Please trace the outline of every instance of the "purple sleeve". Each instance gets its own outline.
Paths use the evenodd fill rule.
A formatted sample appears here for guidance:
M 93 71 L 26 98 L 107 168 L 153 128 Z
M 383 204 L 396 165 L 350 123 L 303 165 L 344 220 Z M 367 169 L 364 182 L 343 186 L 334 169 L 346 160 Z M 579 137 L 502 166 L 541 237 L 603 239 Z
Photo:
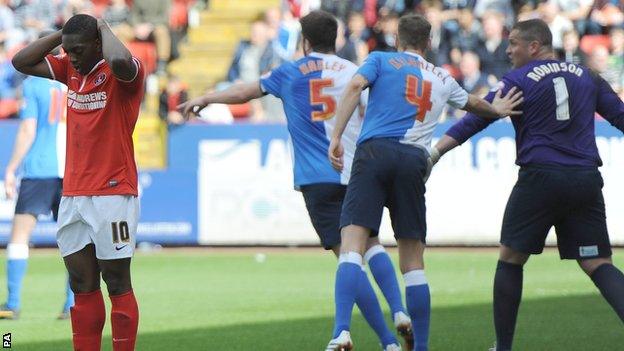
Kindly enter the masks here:
M 612 125 L 624 133 L 624 104 L 608 83 L 603 78 L 596 75 L 595 78 L 598 85 L 598 94 L 597 98 L 596 111 Z
M 484 129 L 494 122 L 494 119 L 486 119 L 478 116 L 472 113 L 468 113 L 452 126 L 445 134 L 456 140 L 460 144 L 462 144 L 471 137 Z M 489 102 L 493 100 L 496 93 L 495 91 L 490 91 L 484 99 Z
M 467 114 L 451 127 L 445 134 L 454 139 L 460 144 L 462 144 L 467 140 L 484 129 L 497 120 L 498 119 L 488 119 L 480 117 L 472 113 L 465 113 Z M 505 76 L 494 89 L 491 90 L 483 99 L 489 102 L 492 102 L 497 91 L 502 90 L 503 97 L 513 86 L 516 86 L 508 76 Z

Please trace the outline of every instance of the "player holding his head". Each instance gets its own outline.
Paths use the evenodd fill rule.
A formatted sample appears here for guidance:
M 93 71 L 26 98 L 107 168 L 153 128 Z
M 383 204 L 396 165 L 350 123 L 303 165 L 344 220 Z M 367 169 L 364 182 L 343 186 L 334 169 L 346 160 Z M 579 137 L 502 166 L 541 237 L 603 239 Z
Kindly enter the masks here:
M 542 253 L 547 234 L 553 225 L 556 230 L 559 251 L 561 259 L 575 259 L 624 322 L 624 275 L 612 264 L 610 243 L 606 225 L 605 207 L 602 191 L 603 181 L 598 168 L 602 163 L 597 150 L 594 127 L 594 115 L 596 111 L 619 130 L 624 131 L 624 105 L 606 81 L 585 67 L 555 60 L 552 47 L 552 35 L 546 23 L 536 19 L 516 23 L 510 34 L 507 52 L 515 69 L 506 74 L 499 85 L 502 90 L 518 89 L 524 93 L 523 114 L 511 118 L 516 133 L 517 163 L 520 167 L 518 179 L 508 201 L 502 224 L 500 254 L 494 281 L 494 318 L 497 341 L 496 350 L 511 350 L 523 283 L 523 267 L 530 255 Z M 492 123 L 477 113 L 467 115 L 452 127 L 434 148 L 434 164 L 438 157 L 462 143 Z M 490 100 L 495 96 L 492 91 L 486 98 Z
M 137 172 L 133 150 L 132 134 L 138 115 L 143 92 L 144 68 L 114 35 L 106 23 L 87 15 L 75 15 L 67 21 L 62 30 L 33 42 L 15 55 L 12 61 L 16 69 L 22 73 L 58 80 L 68 86 L 67 107 L 67 152 L 63 193 L 59 210 L 59 225 L 57 241 L 69 273 L 71 287 L 75 294 L 75 305 L 71 309 L 74 350 L 100 350 L 101 336 L 106 317 L 104 302 L 100 289 L 100 277 L 105 280 L 112 305 L 111 318 L 113 346 L 114 351 L 134 350 L 138 324 L 138 307 L 131 285 L 130 264 L 134 249 L 139 210 L 139 201 L 137 195 Z M 51 50 L 61 44 L 66 54 L 50 55 Z
M 399 52 L 393 53 L 374 52 L 370 54 L 348 85 L 339 106 L 328 155 L 333 166 L 340 171 L 344 171 L 346 151 L 342 135 L 358 103 L 361 92 L 368 87 L 370 91 L 368 106 L 358 141 L 341 216 L 342 240 L 335 292 L 336 313 L 333 337 L 328 346 L 327 350 L 349 350 L 352 346 L 349 332 L 352 309 L 360 279 L 362 260 L 367 241 L 377 236 L 384 206 L 389 209 L 395 236 L 399 247 L 400 267 L 405 279 L 407 308 L 411 318 L 416 350 L 427 350 L 430 308 L 430 295 L 424 272 L 423 254 L 426 234 L 424 184 L 427 173 L 427 159 L 433 131 L 446 104 L 494 118 L 511 114 L 514 106 L 521 102 L 521 97 L 513 92 L 501 99 L 499 94 L 493 105 L 464 91 L 447 72 L 426 61 L 423 56 L 430 44 L 430 25 L 424 17 L 417 15 L 402 16 L 399 23 L 398 44 Z
M 59 82 L 39 77 L 29 77 L 23 83 L 23 104 L 20 115 L 21 120 L 12 155 L 5 171 L 5 191 L 8 199 L 12 199 L 16 194 L 16 172 L 22 164 L 23 172 L 9 242 L 7 246 L 7 281 L 8 295 L 6 303 L 0 307 L 0 319 L 18 319 L 21 305 L 20 297 L 23 279 L 26 273 L 29 253 L 29 240 L 37 222 L 37 216 L 51 214 L 56 221 L 61 197 L 65 155 L 65 141 L 66 103 L 67 87 Z M 65 303 L 58 319 L 69 319 L 69 310 L 74 301 L 73 293 L 67 284 Z
M 337 32 L 337 21 L 330 13 L 314 11 L 300 20 L 301 24 L 305 57 L 295 62 L 284 63 L 257 82 L 236 85 L 222 92 L 210 93 L 179 106 L 186 117 L 192 111 L 197 112 L 210 103 L 241 103 L 270 94 L 282 99 L 294 150 L 294 186 L 302 192 L 310 218 L 324 248 L 338 255 L 340 248 L 339 218 L 350 172 L 350 165 L 357 137 L 361 128 L 361 118 L 356 111 L 343 138 L 346 156 L 345 169 L 338 174 L 326 161 L 329 139 L 335 124 L 334 114 L 337 100 L 341 97 L 348 82 L 358 68 L 354 64 L 335 55 L 335 44 Z M 405 313 L 395 272 L 389 256 L 376 238 L 372 238 L 366 242 L 366 258 L 375 279 L 390 306 L 395 325 L 400 333 L 405 334 L 407 343 L 411 343 L 411 327 L 409 319 Z M 361 283 L 357 289 L 355 301 L 369 324 L 376 332 L 385 350 L 401 350 L 398 341 L 387 327 L 377 298 L 365 271 L 361 268 L 358 272 Z M 363 101 L 362 97 L 358 96 L 358 101 Z

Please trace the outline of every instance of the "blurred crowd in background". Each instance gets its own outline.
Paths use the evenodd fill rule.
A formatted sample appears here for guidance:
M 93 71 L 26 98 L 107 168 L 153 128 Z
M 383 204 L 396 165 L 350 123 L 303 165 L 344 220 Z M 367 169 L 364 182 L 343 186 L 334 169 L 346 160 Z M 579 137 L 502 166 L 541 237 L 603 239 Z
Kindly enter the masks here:
M 222 89 L 233 83 L 254 81 L 281 63 L 301 57 L 299 18 L 312 10 L 323 9 L 336 15 L 340 23 L 336 54 L 359 65 L 371 51 L 394 51 L 399 17 L 403 14 L 413 12 L 423 14 L 432 24 L 431 49 L 427 55 L 429 61 L 448 70 L 467 91 L 484 96 L 511 67 L 506 52 L 509 30 L 516 21 L 539 17 L 548 23 L 553 34 L 553 46 L 559 59 L 589 67 L 605 78 L 620 95 L 624 97 L 624 0 L 313 0 L 283 0 L 281 6 L 267 10 L 251 23 L 249 39 L 243 40 L 237 46 L 229 69 L 223 73 L 223 81 L 210 89 Z M 37 36 L 41 30 L 60 27 L 74 13 L 87 13 L 105 19 L 133 53 L 141 53 L 143 45 L 156 45 L 155 57 L 149 57 L 148 72 L 166 79 L 166 83 L 160 93 L 158 115 L 173 125 L 185 122 L 175 111 L 175 106 L 189 97 L 183 81 L 167 72 L 167 65 L 180 56 L 179 45 L 185 38 L 189 24 L 189 13 L 199 8 L 210 8 L 210 1 L 180 0 L 0 0 L 0 118 L 16 117 L 19 106 L 21 75 L 15 72 L 10 63 L 10 57 L 23 45 Z M 277 123 L 285 121 L 279 100 L 266 97 L 247 106 L 212 106 L 203 115 L 205 120 L 214 123 L 245 121 L 257 123 Z M 446 118 L 457 118 L 463 115 L 458 111 L 448 111 Z

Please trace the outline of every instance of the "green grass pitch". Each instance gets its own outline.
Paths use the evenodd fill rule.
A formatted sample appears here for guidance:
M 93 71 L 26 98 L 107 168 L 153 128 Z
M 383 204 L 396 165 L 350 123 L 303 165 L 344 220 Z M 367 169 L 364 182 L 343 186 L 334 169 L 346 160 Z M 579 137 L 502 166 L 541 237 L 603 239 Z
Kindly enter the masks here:
M 331 335 L 333 309 L 333 281 L 336 262 L 332 255 L 321 250 L 301 249 L 270 250 L 259 248 L 242 250 L 202 249 L 165 250 L 152 253 L 137 253 L 133 265 L 133 281 L 141 312 L 137 350 L 253 350 L 323 350 Z M 546 254 L 532 258 L 525 269 L 524 293 L 516 335 L 515 350 L 618 350 L 624 343 L 624 331 L 622 324 L 575 262 L 560 262 L 556 253 L 549 250 Z M 496 250 L 476 249 L 433 249 L 426 252 L 427 275 L 432 291 L 432 313 L 430 350 L 488 350 L 494 339 L 491 306 L 492 279 L 497 256 Z M 52 250 L 33 250 L 23 290 L 23 306 L 21 319 L 16 321 L 0 321 L 0 333 L 12 332 L 13 350 L 71 350 L 70 322 L 53 320 L 62 306 L 64 273 L 60 257 Z M 356 311 L 352 330 L 356 351 L 380 350 L 375 337 Z M 111 350 L 110 325 L 107 320 L 103 342 L 103 350 Z M 624 250 L 615 251 L 616 264 L 624 265 Z M 266 252 L 266 260 L 258 263 L 254 256 L 256 252 Z M 0 298 L 3 302 L 7 294 L 2 274 Z M 5 273 L 5 261 L 2 257 L 0 270 Z M 381 301 L 390 324 L 387 305 Z

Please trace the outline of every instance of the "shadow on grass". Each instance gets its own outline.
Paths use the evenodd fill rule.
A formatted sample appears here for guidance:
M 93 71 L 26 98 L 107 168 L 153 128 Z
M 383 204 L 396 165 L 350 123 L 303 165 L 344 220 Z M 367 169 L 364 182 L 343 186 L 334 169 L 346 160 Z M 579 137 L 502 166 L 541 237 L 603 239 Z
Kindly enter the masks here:
M 624 329 L 622 324 L 607 304 L 597 295 L 582 295 L 524 301 L 521 307 L 516 336 L 515 350 L 541 350 L 592 351 L 621 349 L 624 339 Z M 171 318 L 171 331 L 140 333 L 136 350 L 225 350 L 266 351 L 289 350 L 323 350 L 331 331 L 332 321 L 331 317 L 323 318 L 267 322 L 220 327 L 211 327 L 181 330 L 175 330 L 175 320 L 182 317 Z M 494 339 L 490 304 L 477 304 L 452 307 L 434 308 L 432 317 L 430 350 L 482 350 L 488 350 Z M 352 331 L 357 351 L 380 350 L 372 333 L 367 328 L 361 317 L 355 316 Z M 71 349 L 71 341 L 53 342 L 24 343 L 14 340 L 14 350 L 50 351 Z M 104 340 L 103 350 L 110 350 L 110 340 Z

